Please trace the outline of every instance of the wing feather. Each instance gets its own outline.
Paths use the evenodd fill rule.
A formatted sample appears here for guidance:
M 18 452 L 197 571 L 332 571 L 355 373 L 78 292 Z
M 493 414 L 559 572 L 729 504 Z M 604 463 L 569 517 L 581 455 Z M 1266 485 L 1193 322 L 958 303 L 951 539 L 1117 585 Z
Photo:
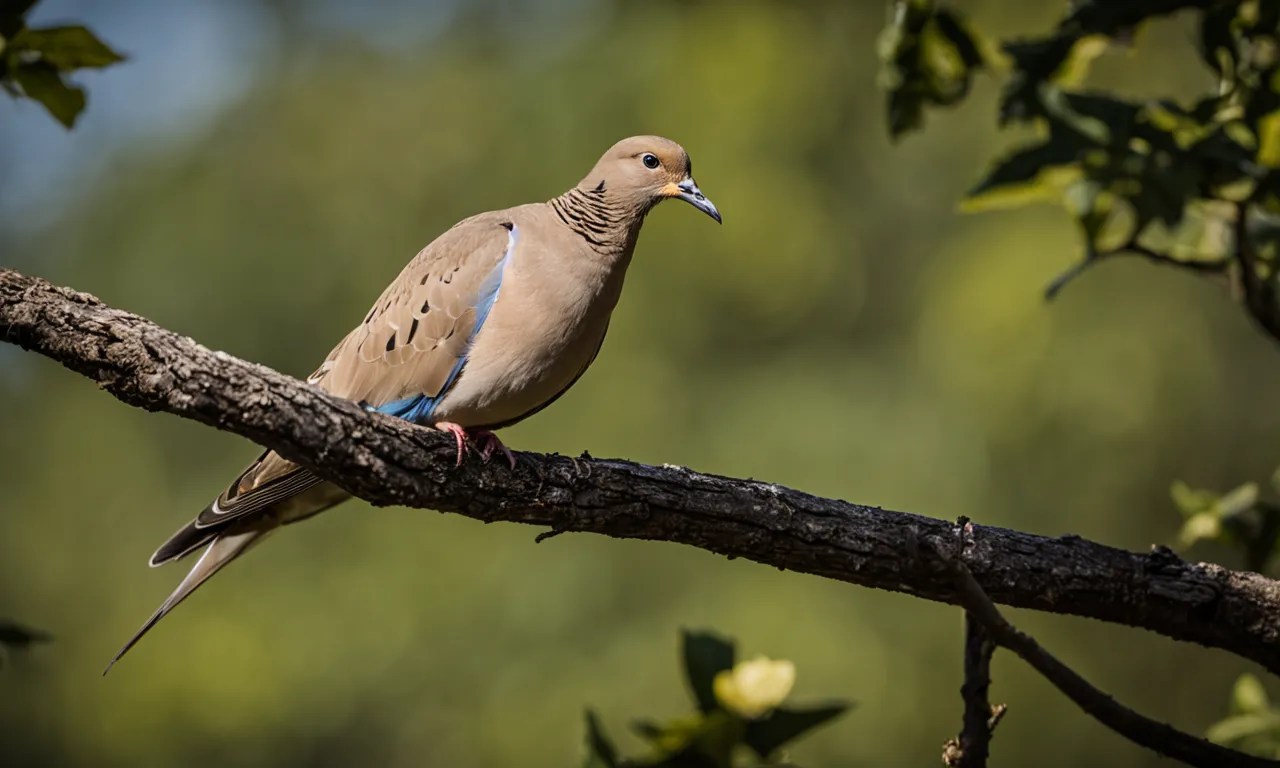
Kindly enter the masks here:
M 380 296 L 361 323 L 336 346 L 308 381 L 335 395 L 376 407 L 408 398 L 438 398 L 453 382 L 474 333 L 496 291 L 495 272 L 501 269 L 512 241 L 509 221 L 500 212 L 470 218 L 446 232 L 417 254 Z M 268 450 L 251 463 L 194 521 L 194 529 L 218 528 L 266 511 L 279 502 L 299 495 L 324 482 L 320 477 Z
M 448 388 L 458 364 L 465 356 L 478 322 L 483 320 L 479 305 L 506 257 L 510 240 L 509 220 L 498 214 L 483 214 L 460 223 L 424 248 L 386 289 L 361 324 L 334 349 L 310 380 L 332 394 L 376 407 L 412 396 L 438 397 Z

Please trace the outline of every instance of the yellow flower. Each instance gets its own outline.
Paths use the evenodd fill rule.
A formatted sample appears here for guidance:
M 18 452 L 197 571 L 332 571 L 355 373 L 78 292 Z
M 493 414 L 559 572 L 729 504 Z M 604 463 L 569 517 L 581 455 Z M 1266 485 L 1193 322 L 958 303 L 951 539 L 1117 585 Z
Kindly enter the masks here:
M 747 719 L 757 719 L 771 712 L 788 696 L 795 682 L 795 665 L 789 660 L 772 660 L 760 655 L 753 659 L 738 663 L 730 670 L 724 670 L 717 674 L 713 682 L 713 690 L 717 699 L 725 709 Z

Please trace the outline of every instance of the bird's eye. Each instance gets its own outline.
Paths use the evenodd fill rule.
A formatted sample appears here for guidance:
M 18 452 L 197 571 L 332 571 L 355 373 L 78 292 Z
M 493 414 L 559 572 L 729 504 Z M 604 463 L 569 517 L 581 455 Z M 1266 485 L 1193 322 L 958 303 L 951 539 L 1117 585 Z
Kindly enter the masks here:
M 645 153 L 641 159 L 646 168 L 653 169 L 657 169 L 660 165 L 659 159 L 653 154 L 649 153 Z

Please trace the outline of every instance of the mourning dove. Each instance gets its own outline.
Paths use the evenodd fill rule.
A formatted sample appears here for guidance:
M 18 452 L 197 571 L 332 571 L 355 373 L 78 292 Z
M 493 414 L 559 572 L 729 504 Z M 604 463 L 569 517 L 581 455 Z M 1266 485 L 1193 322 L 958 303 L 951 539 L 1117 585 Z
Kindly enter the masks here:
M 378 298 L 362 322 L 338 344 L 308 380 L 313 386 L 377 411 L 450 432 L 456 439 L 459 465 L 471 441 L 486 460 L 498 450 L 515 466 L 514 457 L 492 432 L 539 412 L 570 388 L 593 361 L 603 341 L 645 216 L 658 202 L 679 197 L 719 222 L 722 216 L 693 181 L 689 156 L 679 144 L 659 136 L 640 136 L 622 140 L 608 150 L 578 185 L 552 200 L 476 215 L 459 222 L 420 251 Z M 157 622 L 210 577 L 277 527 L 310 517 L 349 498 L 345 491 L 269 450 L 257 458 L 195 520 L 181 529 L 159 548 L 149 561 L 154 567 L 208 546 L 186 577 L 108 665 L 108 670 Z

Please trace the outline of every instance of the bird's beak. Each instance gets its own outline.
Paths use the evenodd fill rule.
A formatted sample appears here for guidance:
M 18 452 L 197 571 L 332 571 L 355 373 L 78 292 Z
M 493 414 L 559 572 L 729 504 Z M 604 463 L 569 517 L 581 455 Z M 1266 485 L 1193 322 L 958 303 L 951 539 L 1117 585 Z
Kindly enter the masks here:
M 716 207 L 700 190 L 692 178 L 686 178 L 678 184 L 667 184 L 667 196 L 676 197 L 689 203 L 718 222 L 722 223 L 721 215 Z

